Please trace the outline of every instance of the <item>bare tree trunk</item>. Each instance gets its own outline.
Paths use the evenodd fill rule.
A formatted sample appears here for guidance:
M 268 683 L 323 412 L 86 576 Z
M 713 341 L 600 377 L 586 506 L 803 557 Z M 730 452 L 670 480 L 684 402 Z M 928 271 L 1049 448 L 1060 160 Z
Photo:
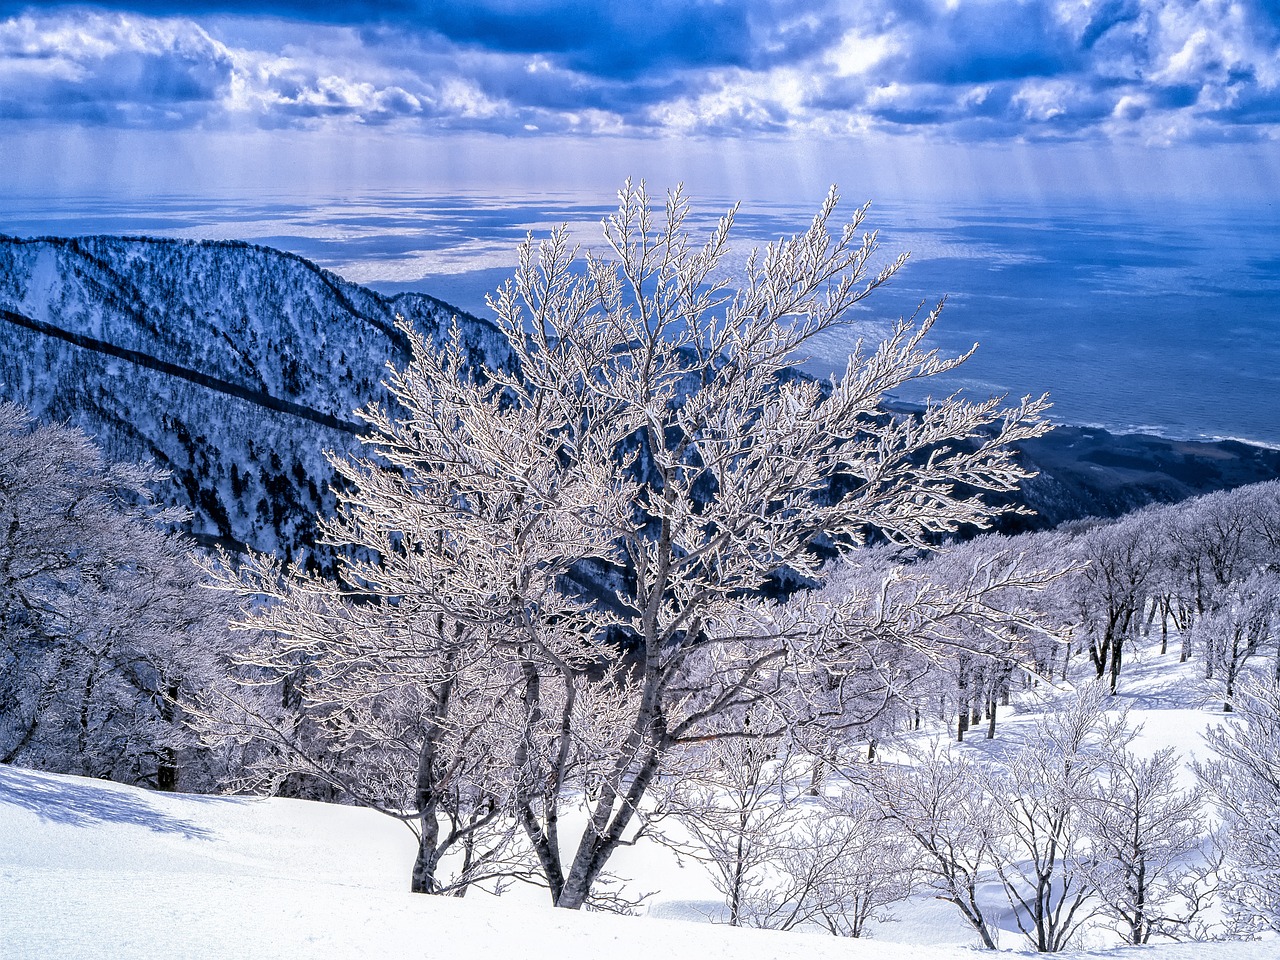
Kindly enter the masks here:
M 1118 634 L 1112 641 L 1110 664 L 1109 687 L 1110 694 L 1114 696 L 1117 692 L 1119 674 L 1121 670 L 1122 658 L 1123 636 Z
M 746 831 L 748 826 L 749 814 L 744 810 L 739 812 L 739 829 L 735 847 L 735 860 L 730 888 L 730 926 L 739 926 L 741 919 L 741 910 L 742 890 L 745 878 L 745 866 L 744 847 Z
M 580 909 L 588 900 L 592 887 L 602 872 L 609 858 L 621 843 L 623 835 L 658 768 L 661 752 L 652 749 L 623 796 L 619 796 L 616 791 L 610 790 L 598 801 L 593 820 L 607 825 L 602 831 L 589 830 L 584 835 L 560 894 L 555 900 L 555 906 L 570 909 Z
M 169 746 L 160 748 L 160 756 L 156 773 L 157 790 L 168 792 L 177 791 L 179 775 L 177 750 Z M 165 691 L 166 696 L 158 698 L 157 708 L 163 721 L 167 724 L 174 724 L 174 707 L 180 692 L 177 684 L 171 682 Z
M 417 805 L 419 825 L 419 843 L 411 878 L 411 893 L 435 894 L 438 890 L 436 873 L 441 853 L 439 849 L 438 792 L 434 773 L 436 740 L 431 730 L 426 729 L 419 751 L 415 801 Z
M 1161 598 L 1160 603 L 1161 627 L 1161 647 L 1160 651 L 1161 655 L 1166 655 L 1168 647 L 1168 627 L 1171 614 L 1171 602 L 1170 597 L 1166 596 Z
M 411 893 L 432 894 L 439 892 L 437 876 L 440 854 L 438 846 L 439 834 L 439 827 L 434 806 L 420 812 L 419 819 L 419 842 L 411 877 Z
M 1190 630 L 1191 622 L 1191 618 L 1187 610 L 1180 608 L 1175 622 L 1176 622 L 1181 632 L 1182 638 L 1180 654 L 1180 662 L 1186 662 L 1190 659 L 1191 651 L 1191 634 Z
M 518 779 L 516 803 L 516 817 L 534 850 L 554 903 L 558 904 L 565 888 L 565 878 L 559 850 L 558 833 L 558 783 L 561 778 L 553 774 L 551 778 L 555 782 L 544 789 L 542 800 L 544 809 L 541 823 L 535 808 L 537 801 L 527 768 L 537 751 L 530 739 L 542 720 L 541 679 L 534 664 L 526 660 L 521 665 L 524 682 L 522 694 L 524 735 L 517 746 L 515 759 Z M 573 691 L 571 684 L 567 690 L 569 697 L 563 709 L 561 726 L 562 736 L 559 765 L 562 769 L 568 748 L 567 728 Z

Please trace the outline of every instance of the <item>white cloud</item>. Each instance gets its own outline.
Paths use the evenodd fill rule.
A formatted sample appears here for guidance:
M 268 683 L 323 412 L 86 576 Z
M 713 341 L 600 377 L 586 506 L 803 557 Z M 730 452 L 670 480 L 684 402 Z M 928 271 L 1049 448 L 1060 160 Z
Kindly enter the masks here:
M 439 105 L 444 114 L 466 119 L 491 119 L 509 111 L 507 105 L 489 96 L 473 81 L 467 78 L 451 77 L 442 84 L 439 97 Z
M 908 6 L 877 0 L 857 5 L 823 4 L 799 13 L 771 0 L 753 9 L 768 28 L 746 30 L 737 64 L 697 56 L 686 38 L 671 33 L 669 56 L 655 47 L 651 64 L 612 71 L 596 51 L 532 50 L 521 36 L 448 38 L 382 21 L 367 28 L 247 17 L 196 19 L 97 13 L 90 7 L 37 11 L 0 22 L 0 116 L 125 126 L 347 127 L 352 124 L 376 124 L 421 131 L 466 129 L 521 135 L 531 132 L 695 136 L 835 136 L 864 131 L 929 133 L 942 139 L 1132 138 L 1137 141 L 1277 136 L 1280 131 L 1280 26 L 1265 19 L 1256 0 L 1034 0 L 1018 3 L 933 3 Z M 678 23 L 680 5 L 667 5 L 663 16 Z M 655 29 L 644 42 L 652 47 L 668 34 Z M 748 8 L 731 3 L 735 17 Z
M 189 119 L 201 114 L 201 104 L 216 102 L 228 89 L 233 69 L 230 51 L 198 25 L 188 20 L 139 18 L 122 15 L 85 13 L 47 17 L 25 15 L 0 22 L 0 101 L 6 115 L 142 124 L 177 115 Z
M 893 35 L 867 33 L 857 27 L 845 33 L 834 47 L 821 58 L 832 67 L 835 75 L 842 77 L 868 74 L 874 72 L 880 63 L 890 54 L 899 52 L 899 43 Z

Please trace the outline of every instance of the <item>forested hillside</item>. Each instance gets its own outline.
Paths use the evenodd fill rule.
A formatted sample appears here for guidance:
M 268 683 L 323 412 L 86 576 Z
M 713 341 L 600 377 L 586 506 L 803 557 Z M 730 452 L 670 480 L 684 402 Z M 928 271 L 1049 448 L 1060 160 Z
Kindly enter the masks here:
M 361 428 L 353 411 L 381 395 L 385 363 L 401 358 L 405 343 L 394 327 L 397 314 L 412 320 L 431 336 L 440 337 L 457 311 L 429 297 L 410 294 L 387 298 L 328 273 L 299 257 L 242 243 L 89 237 L 77 239 L 0 240 L 0 381 L 5 399 L 21 404 L 43 421 L 68 421 L 91 435 L 110 456 L 128 460 L 151 459 L 172 474 L 164 498 L 191 511 L 191 531 L 203 540 L 248 545 L 290 556 L 311 547 L 315 514 L 333 508 L 328 492 L 332 479 L 323 450 L 351 451 Z M 478 355 L 501 364 L 498 342 L 486 324 L 462 315 L 460 329 Z

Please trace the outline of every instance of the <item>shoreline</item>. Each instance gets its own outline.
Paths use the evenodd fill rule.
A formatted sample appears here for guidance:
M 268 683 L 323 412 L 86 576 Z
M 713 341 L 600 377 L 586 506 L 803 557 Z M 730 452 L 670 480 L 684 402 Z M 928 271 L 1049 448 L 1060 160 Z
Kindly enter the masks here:
M 1036 511 L 1033 517 L 1007 517 L 995 529 L 1008 533 L 1044 529 L 1088 517 L 1114 518 L 1150 504 L 1174 502 L 1254 483 L 1280 479 L 1280 447 L 1233 437 L 1203 438 L 1176 438 L 1148 432 L 1122 432 L 1105 426 L 1056 423 L 1047 435 L 1027 441 L 1018 447 L 1022 463 L 1038 473 L 1023 485 L 1015 499 Z M 885 408 L 902 414 L 918 413 L 923 405 L 891 397 Z
M 1144 433 L 1115 433 L 1100 427 L 1059 425 L 1047 435 L 1023 443 L 1021 450 L 1026 462 L 1041 473 L 1025 485 L 1021 499 L 1039 513 L 1035 527 L 1049 526 L 1086 516 L 1114 517 L 1149 504 L 1173 502 L 1218 491 L 1280 478 L 1280 449 L 1235 439 L 1197 440 L 1172 439 Z
M 1224 443 L 1237 444 L 1280 453 L 1280 440 L 1274 442 L 1231 434 L 1210 434 L 1204 433 L 1193 435 L 1163 431 L 1159 426 L 1148 424 L 1123 423 L 1096 421 L 1058 421 L 1050 417 L 1054 432 L 1061 430 L 1074 430 L 1105 433 L 1113 437 L 1144 437 L 1164 442 L 1212 445 Z M 884 405 L 886 409 L 908 413 L 917 413 L 925 409 L 922 402 L 907 399 L 891 394 L 886 394 Z
M 1053 422 L 1054 430 L 1069 429 L 1104 432 L 1114 437 L 1140 436 L 1177 444 L 1201 444 L 1208 445 L 1224 443 L 1235 444 L 1271 451 L 1280 452 L 1280 442 L 1270 442 L 1252 438 L 1223 434 L 1212 434 L 1184 435 L 1162 432 L 1157 426 L 1145 425 L 1112 424 L 1088 422 Z

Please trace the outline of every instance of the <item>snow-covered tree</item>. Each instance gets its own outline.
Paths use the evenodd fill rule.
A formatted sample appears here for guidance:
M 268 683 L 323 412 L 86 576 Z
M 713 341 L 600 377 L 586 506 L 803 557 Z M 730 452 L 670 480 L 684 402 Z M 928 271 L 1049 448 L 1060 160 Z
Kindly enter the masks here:
M 1228 723 L 1211 729 L 1205 736 L 1219 759 L 1197 768 L 1202 784 L 1217 803 L 1224 817 L 1226 864 L 1221 892 L 1240 931 L 1247 934 L 1265 930 L 1280 931 L 1280 685 L 1270 679 L 1250 678 L 1238 684 L 1234 699 L 1235 713 Z
M 1258 497 L 1249 487 L 1236 490 L 1215 492 L 1172 507 L 1170 521 L 1164 528 L 1169 544 L 1168 564 L 1180 579 L 1179 592 L 1194 616 L 1200 616 L 1226 601 L 1224 592 L 1232 583 L 1248 578 L 1265 560 L 1274 559 L 1267 537 L 1272 523 L 1265 518 L 1271 506 L 1265 493 Z
M 20 407 L 0 404 L 0 761 L 166 788 L 210 789 L 216 774 L 194 762 L 208 760 L 185 725 L 181 702 L 221 669 L 216 657 L 225 649 L 227 609 L 198 587 L 200 576 L 177 537 L 166 530 L 181 514 L 154 504 L 151 489 L 164 475 L 153 467 L 110 462 L 83 433 L 65 426 L 36 424 Z
M 1057 538 L 1040 535 L 1003 536 L 987 535 L 939 551 L 910 572 L 913 579 L 930 585 L 941 597 L 968 595 L 981 599 L 981 604 L 955 610 L 952 616 L 935 618 L 926 633 L 936 651 L 929 664 L 938 680 L 936 694 L 948 719 L 954 717 L 957 741 L 985 718 L 987 739 L 995 737 L 997 705 L 1009 702 L 1012 685 L 1026 673 L 1019 667 L 1035 669 L 1048 651 L 1062 646 L 1065 634 L 1044 611 L 1052 605 L 1050 589 L 1063 578 L 1046 579 L 1042 572 L 1046 564 L 1062 574 L 1071 571 L 1072 557 L 1059 554 Z
M 609 858 L 635 827 L 645 797 L 672 749 L 710 734 L 711 721 L 740 713 L 762 698 L 801 703 L 783 690 L 807 689 L 854 661 L 866 603 L 777 605 L 761 598 L 779 576 L 815 578 L 832 553 L 858 548 L 873 529 L 888 540 L 915 546 L 1002 514 L 983 494 L 1012 491 L 1025 476 L 1009 445 L 1044 431 L 1042 399 L 1003 409 L 999 400 L 933 402 L 917 413 L 890 414 L 879 405 L 888 390 L 955 368 L 965 357 L 945 358 L 922 344 L 938 314 L 895 324 L 880 343 L 858 346 L 843 372 L 824 384 L 799 375 L 808 347 L 822 334 L 854 325 L 856 304 L 892 276 L 901 259 L 875 271 L 876 235 L 860 233 L 865 207 L 833 235 L 834 191 L 806 231 L 748 256 L 735 278 L 728 271 L 733 210 L 697 245 L 686 228 L 688 204 L 678 190 L 656 211 L 643 187 L 626 186 L 603 230 L 610 256 L 578 257 L 565 229 L 521 247 L 518 271 L 490 302 L 515 359 L 513 370 L 482 367 L 457 336 L 439 350 L 405 324 L 413 359 L 387 377 L 394 406 L 365 409 L 372 459 L 336 461 L 346 499 L 325 538 L 365 550 L 342 571 L 349 589 L 391 605 L 411 603 L 483 634 L 499 653 L 519 716 L 508 729 L 512 813 L 528 837 L 556 905 L 584 906 Z M 562 806 L 585 801 L 586 825 L 574 842 L 561 843 Z M 394 649 L 368 653 L 394 664 Z
M 989 783 L 999 815 L 993 830 L 993 859 L 1018 927 L 1038 952 L 1060 952 L 1094 913 L 1094 883 L 1089 870 L 1091 856 L 1083 812 L 1091 799 L 1108 729 L 1103 704 L 1109 688 L 1100 682 L 1082 686 L 1074 695 L 1041 716 L 1026 744 Z
M 779 728 L 779 719 L 765 702 L 754 706 L 745 718 L 723 717 L 715 726 L 728 735 L 711 739 L 686 751 L 671 773 L 660 804 L 662 811 L 677 818 L 698 845 L 693 855 L 707 864 L 715 888 L 725 897 L 729 925 L 737 926 L 750 921 L 749 907 L 764 894 L 773 873 L 766 868 L 786 845 L 798 818 L 795 814 L 791 743 L 768 733 Z M 752 735 L 753 726 L 761 735 Z
M 1145 944 L 1153 937 L 1183 938 L 1189 934 L 1189 927 L 1207 905 L 1215 889 L 1210 877 L 1214 863 L 1201 852 L 1209 836 L 1205 826 L 1204 793 L 1199 789 L 1179 789 L 1178 780 L 1183 764 L 1174 748 L 1164 748 L 1145 758 L 1130 749 L 1138 730 L 1130 729 L 1122 715 L 1106 720 L 1102 765 L 1095 777 L 1095 789 L 1081 806 L 1090 852 L 1089 872 L 1100 906 L 1100 913 L 1114 921 L 1127 943 Z
M 406 823 L 416 835 L 418 850 L 411 880 L 413 892 L 462 895 L 473 884 L 525 876 L 529 865 L 519 852 L 510 818 L 511 744 L 505 733 L 516 721 L 508 702 L 517 680 L 508 662 L 496 657 L 490 630 L 425 608 L 406 592 L 391 561 L 368 566 L 360 589 L 342 588 L 326 577 L 294 568 L 284 570 L 271 558 L 258 555 L 231 572 L 225 564 L 215 572 L 222 586 L 250 592 L 254 601 L 234 623 L 256 638 L 238 651 L 232 685 L 223 684 L 201 696 L 203 729 L 207 738 L 246 745 L 242 776 L 254 789 L 299 794 L 299 784 L 321 784 L 333 796 L 375 808 Z M 339 517 L 326 527 L 331 536 L 343 528 Z
M 798 803 L 792 828 L 778 843 L 773 861 L 773 883 L 760 889 L 749 901 L 748 923 L 754 926 L 785 930 L 818 926 L 835 936 L 861 938 L 870 922 L 891 920 L 888 908 L 912 895 L 919 857 L 914 844 L 895 821 L 886 819 L 876 803 L 857 792 L 828 803 L 806 800 Z
M 935 745 L 927 751 L 915 751 L 906 765 L 874 767 L 855 784 L 868 792 L 887 817 L 892 818 L 920 849 L 920 876 L 937 898 L 953 904 L 976 932 L 985 948 L 996 949 L 997 928 L 992 924 L 990 907 L 982 902 L 978 893 L 986 875 L 994 867 L 994 848 L 1003 811 L 995 799 L 988 768 L 956 747 Z
M 1224 711 L 1232 712 L 1235 687 L 1250 659 L 1271 644 L 1275 630 L 1275 621 L 1280 611 L 1280 576 L 1266 568 L 1238 582 L 1221 587 L 1217 592 L 1215 605 L 1195 622 L 1191 632 L 1193 644 L 1200 649 L 1204 658 L 1206 678 L 1220 680 L 1224 693 Z
M 1093 666 L 1099 679 L 1106 677 L 1110 693 L 1116 693 L 1126 643 L 1136 632 L 1162 561 L 1163 533 L 1154 516 L 1154 509 L 1134 512 L 1117 522 L 1097 525 L 1074 540 L 1073 548 L 1083 563 L 1069 581 L 1069 589 Z

